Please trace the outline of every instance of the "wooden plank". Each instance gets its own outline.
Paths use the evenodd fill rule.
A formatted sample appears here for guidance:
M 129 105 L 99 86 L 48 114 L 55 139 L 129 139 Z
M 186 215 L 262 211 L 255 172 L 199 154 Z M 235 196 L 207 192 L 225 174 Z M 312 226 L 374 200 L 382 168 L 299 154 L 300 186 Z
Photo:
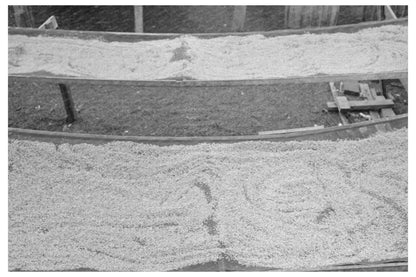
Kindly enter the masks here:
M 134 6 L 134 29 L 136 33 L 143 33 L 144 29 L 143 24 L 143 6 Z
M 332 95 L 335 101 L 339 95 L 338 96 L 338 91 L 336 87 L 335 86 L 334 82 L 329 82 L 330 90 Z M 336 109 L 337 109 L 339 113 L 340 119 L 343 125 L 349 124 L 349 121 L 343 113 L 341 113 L 337 105 L 335 106 L 337 106 Z
M 398 263 L 376 264 L 362 265 L 364 264 L 356 265 L 342 266 L 338 266 L 322 268 L 317 269 L 311 271 L 335 271 L 344 272 L 348 271 L 355 272 L 361 271 L 362 272 L 373 272 L 386 271 L 386 272 L 390 271 L 401 272 L 401 271 L 406 272 L 408 271 L 408 262 L 398 262 Z
M 342 92 L 351 91 L 349 92 L 358 93 L 359 95 L 360 90 L 358 81 L 347 81 L 349 80 L 342 82 L 343 84 Z
M 376 96 L 377 95 L 372 95 L 372 93 L 368 84 L 369 83 L 360 83 L 360 88 L 362 96 L 366 97 L 369 100 L 375 100 Z M 376 119 L 380 118 L 378 111 L 374 111 L 372 110 L 369 112 L 372 119 Z
M 351 80 L 365 80 L 388 79 L 399 79 L 404 76 L 407 76 L 408 72 L 386 72 L 363 74 L 354 73 L 350 74 L 321 75 L 302 77 L 276 78 L 270 79 L 220 80 L 150 80 L 128 80 L 106 79 L 99 79 L 80 77 L 59 76 L 50 74 L 43 71 L 41 75 L 33 74 L 10 74 L 8 77 L 10 81 L 42 82 L 47 83 L 89 84 L 106 85 L 129 85 L 149 87 L 215 87 L 219 86 L 223 87 L 240 86 L 249 86 L 266 85 L 302 83 L 318 83 L 334 81 Z
M 53 15 L 47 19 L 42 25 L 37 28 L 39 29 L 56 29 L 58 28 L 58 24 L 56 19 L 54 15 Z
M 97 141 L 104 143 L 111 141 L 129 141 L 162 145 L 185 144 L 210 143 L 229 143 L 245 141 L 271 141 L 292 140 L 304 138 L 311 140 L 318 136 L 325 136 L 333 134 L 338 134 L 344 131 L 352 131 L 364 127 L 370 127 L 386 123 L 395 124 L 395 126 L 406 127 L 408 124 L 408 114 L 404 114 L 389 118 L 385 118 L 376 120 L 354 123 L 341 126 L 334 126 L 315 130 L 291 133 L 268 135 L 226 136 L 183 137 L 163 137 L 141 136 L 118 136 L 110 135 L 88 134 L 57 132 L 12 128 L 8 128 L 9 138 L 20 138 L 18 139 L 31 138 L 41 139 L 43 138 L 61 140 L 67 141 L 71 139 L 80 143 L 85 143 Z
M 383 117 L 390 117 L 395 116 L 395 114 L 392 108 L 384 108 L 380 110 L 380 116 Z M 377 95 L 376 90 L 375 88 L 370 88 L 371 93 L 373 97 L 373 99 L 378 100 L 385 100 L 386 98 L 382 95 Z
M 389 99 L 384 99 L 386 100 L 369 100 L 349 101 L 350 107 L 350 111 L 359 111 L 376 110 L 380 110 L 383 108 L 390 108 L 394 106 L 394 102 L 393 101 Z M 336 103 L 334 102 L 327 102 L 327 107 L 328 111 L 337 111 L 338 107 Z
M 119 42 L 132 42 L 149 40 L 168 39 L 176 38 L 181 36 L 184 34 L 176 33 L 139 33 L 90 31 L 64 30 L 44 30 L 25 28 L 20 28 L 8 27 L 8 34 L 11 35 L 42 36 L 57 37 L 71 37 L 90 40 L 98 40 L 110 42 L 118 41 Z M 352 24 L 315 28 L 295 29 L 277 30 L 273 31 L 255 32 L 240 32 L 218 33 L 196 33 L 191 36 L 202 38 L 212 38 L 230 36 L 246 36 L 259 34 L 268 37 L 287 36 L 285 35 L 305 34 L 312 33 L 310 34 L 349 33 L 354 33 L 369 28 L 373 28 L 388 25 L 399 25 L 408 26 L 408 18 L 402 18 L 404 19 L 379 21 L 371 22 L 365 22 L 356 24 Z
M 244 25 L 246 17 L 246 6 L 234 6 L 233 16 L 232 21 L 231 28 L 233 32 L 239 32 L 244 30 Z
M 347 111 L 351 109 L 351 107 L 347 98 L 348 97 L 342 96 L 337 96 L 335 99 L 335 101 L 337 105 L 339 112 L 342 112 Z
M 387 6 L 384 6 L 385 19 L 388 20 L 397 20 L 397 17 L 390 6 L 389 5 L 385 5 Z
M 317 126 L 315 126 L 299 128 L 286 129 L 276 130 L 266 131 L 262 131 L 258 132 L 258 135 L 264 135 L 279 134 L 292 133 L 306 131 L 319 129 L 323 129 L 325 127 L 321 125 Z

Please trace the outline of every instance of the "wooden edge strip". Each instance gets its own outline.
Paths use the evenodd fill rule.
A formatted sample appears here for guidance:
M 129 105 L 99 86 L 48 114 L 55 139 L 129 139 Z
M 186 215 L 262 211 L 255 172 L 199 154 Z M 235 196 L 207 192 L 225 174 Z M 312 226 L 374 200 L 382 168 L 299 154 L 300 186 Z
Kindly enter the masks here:
M 263 271 L 290 271 L 294 272 L 298 271 L 303 272 L 308 272 L 331 271 L 408 271 L 408 257 L 392 259 L 378 261 L 374 262 L 360 262 L 352 264 L 341 264 L 312 268 L 306 268 L 290 270 L 278 269 L 266 269 Z
M 324 129 L 324 126 L 322 125 L 315 125 L 317 126 L 304 127 L 300 128 L 284 129 L 278 130 L 262 131 L 258 132 L 258 135 L 268 135 L 277 134 L 292 133 L 299 132 L 303 131 L 320 129 Z
M 28 28 L 8 27 L 8 35 L 18 35 L 37 36 L 41 35 L 62 37 L 63 36 L 76 37 L 86 39 L 99 39 L 107 41 L 137 41 L 144 40 L 167 39 L 171 39 L 185 35 L 190 35 L 201 38 L 211 38 L 229 36 L 263 35 L 267 37 L 291 35 L 299 34 L 312 33 L 316 34 L 323 33 L 345 32 L 349 33 L 359 31 L 363 29 L 388 25 L 408 25 L 408 18 L 401 18 L 403 19 L 394 20 L 374 21 L 355 24 L 340 25 L 316 28 L 296 29 L 290 29 L 259 32 L 241 32 L 219 33 L 192 33 L 188 34 L 180 33 L 139 33 L 117 32 L 80 31 L 72 30 L 43 30 Z
M 180 81 L 176 80 L 126 80 L 104 79 L 98 79 L 78 77 L 74 77 L 47 75 L 44 73 L 40 76 L 35 73 L 27 74 L 8 74 L 9 81 L 14 80 L 21 81 L 34 82 L 32 81 L 51 83 L 64 83 L 108 85 L 133 85 L 147 87 L 202 87 L 221 86 L 225 87 L 234 86 L 261 85 L 290 84 L 288 83 L 315 83 L 330 82 L 346 80 L 367 80 L 390 79 L 398 79 L 407 78 L 407 71 L 388 71 L 390 72 L 368 73 L 358 73 L 342 74 L 303 76 L 296 76 L 284 78 L 257 79 L 227 80 L 184 80 Z
M 341 126 L 336 126 L 313 130 L 304 131 L 292 133 L 265 135 L 228 136 L 208 136 L 204 137 L 200 136 L 192 137 L 168 137 L 146 136 L 123 136 L 111 135 L 93 134 L 71 133 L 46 131 L 14 128 L 8 128 L 9 137 L 13 137 L 13 135 L 33 137 L 43 137 L 63 139 L 71 139 L 87 141 L 127 141 L 156 144 L 160 143 L 173 144 L 186 144 L 209 143 L 224 143 L 248 141 L 253 141 L 287 139 L 293 139 L 310 136 L 355 129 L 363 127 L 367 127 L 385 123 L 391 123 L 405 121 L 407 124 L 408 117 L 407 113 L 393 117 L 383 118 L 375 120 L 355 123 Z

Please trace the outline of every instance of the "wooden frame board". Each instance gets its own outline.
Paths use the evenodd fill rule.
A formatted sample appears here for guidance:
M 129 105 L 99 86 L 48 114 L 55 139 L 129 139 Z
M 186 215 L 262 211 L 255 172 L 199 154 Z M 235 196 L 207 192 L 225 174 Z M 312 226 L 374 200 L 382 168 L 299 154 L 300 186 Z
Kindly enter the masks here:
M 393 129 L 403 128 L 408 126 L 408 114 L 403 114 L 393 117 L 383 118 L 375 120 L 349 124 L 341 126 L 336 126 L 319 129 L 268 135 L 223 136 L 181 137 L 136 136 L 124 136 L 93 134 L 88 134 L 46 131 L 12 128 L 8 128 L 9 139 L 15 139 L 45 141 L 61 144 L 62 143 L 69 143 L 74 144 L 81 143 L 102 144 L 114 141 L 129 141 L 141 143 L 160 145 L 192 145 L 202 143 L 231 143 L 249 141 L 280 141 L 303 140 L 327 140 L 350 139 L 365 138 L 377 132 L 376 126 L 383 124 L 389 123 Z M 359 129 L 366 126 L 367 133 L 361 133 Z
M 390 71 L 388 72 L 361 74 L 354 73 L 352 74 L 339 74 L 327 75 L 323 74 L 319 75 L 292 77 L 284 78 L 262 79 L 225 80 L 153 80 L 149 81 L 145 80 L 127 80 L 105 79 L 99 79 L 75 77 L 53 75 L 49 73 L 25 75 L 26 74 L 12 74 L 8 76 L 9 81 L 43 82 L 50 83 L 83 84 L 110 85 L 131 85 L 147 87 L 216 87 L 220 86 L 224 87 L 233 86 L 243 86 L 270 85 L 296 83 L 312 83 L 333 82 L 347 80 L 366 80 L 389 79 L 400 79 L 407 78 L 408 72 L 399 71 L 394 73 Z

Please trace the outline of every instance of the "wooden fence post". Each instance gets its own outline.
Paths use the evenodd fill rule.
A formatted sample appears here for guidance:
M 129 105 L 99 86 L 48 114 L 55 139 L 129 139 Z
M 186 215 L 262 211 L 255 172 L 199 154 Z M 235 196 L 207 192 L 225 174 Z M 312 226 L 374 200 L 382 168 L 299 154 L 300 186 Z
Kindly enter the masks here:
M 231 27 L 232 31 L 242 31 L 244 30 L 244 26 L 246 15 L 246 6 L 234 6 L 233 16 L 232 21 L 232 25 Z
M 143 6 L 134 6 L 134 16 L 135 28 L 135 32 L 139 33 L 143 33 L 144 30 L 143 25 Z
M 30 7 L 26 6 L 13 6 L 15 22 L 17 27 L 26 27 L 33 28 L 35 27 L 34 20 Z
M 312 27 L 333 26 L 337 24 L 339 11 L 339 6 L 286 6 L 285 11 L 285 27 L 292 29 L 305 28 Z

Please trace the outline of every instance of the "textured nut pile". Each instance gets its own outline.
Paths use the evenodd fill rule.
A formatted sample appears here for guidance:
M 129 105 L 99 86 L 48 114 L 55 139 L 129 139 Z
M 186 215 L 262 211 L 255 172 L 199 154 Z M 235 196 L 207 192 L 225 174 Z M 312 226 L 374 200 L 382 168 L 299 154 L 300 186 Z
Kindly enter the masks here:
M 201 144 L 194 146 L 177 146 L 161 147 L 128 142 L 117 142 L 96 146 L 85 144 L 67 145 L 14 140 L 9 140 L 9 269 L 38 270 L 59 270 L 79 268 L 120 271 L 170 270 L 210 261 L 226 256 L 246 265 L 294 269 L 403 257 L 407 256 L 407 130 L 403 129 L 357 141 L 317 141 L 273 143 L 269 142 L 248 142 L 232 144 Z
M 311 34 L 282 36 L 266 38 L 262 35 L 238 36 L 231 36 L 208 39 L 202 39 L 188 35 L 168 40 L 143 41 L 134 43 L 120 42 L 105 42 L 97 40 L 82 40 L 74 38 L 34 37 L 19 35 L 9 35 L 8 45 L 9 65 L 9 74 L 21 74 L 47 72 L 52 74 L 90 78 L 131 80 L 182 79 L 215 80 L 282 78 L 328 74 L 371 73 L 398 71 L 407 71 L 408 51 L 407 26 L 395 25 L 387 25 L 382 27 L 365 29 L 355 33 Z

